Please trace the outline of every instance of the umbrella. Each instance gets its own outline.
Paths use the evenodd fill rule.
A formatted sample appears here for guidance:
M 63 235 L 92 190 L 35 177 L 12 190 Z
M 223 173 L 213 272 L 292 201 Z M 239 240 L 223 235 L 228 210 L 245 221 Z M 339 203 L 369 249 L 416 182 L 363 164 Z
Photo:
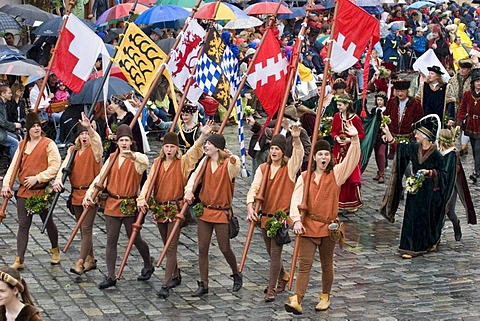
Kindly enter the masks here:
M 29 59 L 23 59 L 19 60 L 14 60 L 0 61 L 0 74 L 12 75 L 21 76 L 39 76 L 43 77 L 45 74 L 43 67 L 33 60 Z
M 198 0 L 158 0 L 156 3 L 156 5 L 167 5 L 165 4 L 176 5 L 185 8 L 192 8 L 196 5 L 197 1 Z M 203 1 L 202 1 L 200 5 L 201 6 L 205 4 Z M 211 2 L 209 1 L 208 1 L 206 2 Z
M 323 6 L 324 5 L 319 4 L 316 4 L 311 7 L 311 11 L 322 11 L 327 9 Z M 293 9 L 292 7 L 291 9 Z
M 92 104 L 95 96 L 102 82 L 102 78 L 96 78 L 86 82 L 79 94 L 73 93 L 69 100 L 71 104 Z M 115 94 L 125 94 L 134 90 L 127 82 L 116 77 L 109 77 L 108 93 L 108 97 Z M 102 90 L 98 101 L 103 101 L 103 90 Z
M 135 21 L 136 24 L 144 24 L 148 25 L 156 23 L 168 22 L 186 18 L 190 15 L 189 11 L 188 11 L 183 8 L 176 5 L 159 5 L 151 8 L 143 12 Z
M 231 20 L 224 26 L 224 29 L 245 29 L 254 27 L 259 26 L 263 24 L 263 21 L 255 17 L 249 17 L 245 19 L 241 19 Z
M 24 19 L 27 25 L 32 26 L 36 21 L 40 21 L 44 22 L 59 16 L 44 11 L 38 8 L 28 4 L 6 4 L 0 8 L 0 12 L 3 12 L 15 17 L 19 16 Z
M 43 23 L 39 26 L 33 32 L 33 34 L 40 36 L 51 36 L 58 37 L 59 33 L 58 33 L 62 26 L 63 22 L 63 17 L 57 17 Z M 82 22 L 93 30 L 94 30 L 94 28 L 92 24 L 89 20 L 83 19 L 81 19 Z
M 251 5 L 245 9 L 245 12 L 250 15 L 252 15 L 273 14 L 278 6 L 278 3 L 270 2 L 261 2 Z M 280 5 L 280 7 L 277 13 L 280 14 L 291 14 L 292 12 L 289 8 L 283 5 Z
M 19 23 L 11 16 L 3 12 L 0 12 L 0 31 L 4 32 L 4 33 L 8 30 L 19 30 L 21 27 Z
M 6 58 L 10 56 L 15 57 L 22 57 L 19 59 L 21 59 L 25 58 L 23 52 L 22 54 L 21 50 L 15 47 L 10 46 L 6 45 L 0 45 L 0 61 L 11 60 L 13 59 Z
M 105 11 L 96 21 L 96 25 L 102 25 L 116 22 L 124 18 L 128 17 L 130 13 L 129 13 L 131 9 L 134 4 L 132 3 L 123 3 L 114 6 Z M 149 8 L 148 7 L 140 4 L 137 4 L 134 11 L 135 14 L 140 14 Z
M 138 3 L 143 5 L 150 6 L 156 3 L 158 1 L 156 0 L 138 0 Z M 134 3 L 136 1 L 134 0 L 130 0 L 126 2 L 130 3 Z
M 194 18 L 200 19 L 213 20 L 232 20 L 244 18 L 248 18 L 247 14 L 237 7 L 231 4 L 219 2 L 214 2 L 206 4 L 200 8 L 194 16 Z M 217 4 L 219 7 L 217 11 L 215 16 L 214 16 Z
M 335 5 L 334 0 L 323 0 L 325 1 L 320 1 L 320 3 L 317 3 L 321 5 L 326 9 L 330 9 L 335 7 Z
M 425 1 L 418 1 L 413 3 L 406 8 L 408 10 L 416 9 L 420 9 L 426 7 L 434 6 L 435 5 L 431 2 Z
M 126 81 L 127 80 L 125 76 L 119 67 L 115 66 L 112 66 L 110 70 L 110 76 L 113 77 L 119 78 Z M 89 76 L 88 80 L 99 78 L 101 78 L 103 75 L 103 70 L 100 70 L 93 73 Z
M 289 9 L 293 12 L 290 14 L 280 14 L 276 17 L 279 19 L 294 19 L 299 17 L 303 17 L 306 15 L 306 11 L 305 8 L 301 7 L 293 7 Z M 323 6 L 322 8 L 324 9 Z

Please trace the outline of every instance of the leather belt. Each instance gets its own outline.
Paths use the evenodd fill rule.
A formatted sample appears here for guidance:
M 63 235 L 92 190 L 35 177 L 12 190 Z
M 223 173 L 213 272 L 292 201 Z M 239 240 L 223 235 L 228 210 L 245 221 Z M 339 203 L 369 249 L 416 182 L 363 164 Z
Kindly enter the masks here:
M 86 190 L 90 187 L 88 186 L 77 186 L 79 187 L 72 186 L 72 189 L 75 190 Z
M 126 196 L 113 194 L 109 192 L 108 193 L 109 197 L 111 197 L 115 199 L 133 199 L 137 197 L 137 195 L 130 196 Z

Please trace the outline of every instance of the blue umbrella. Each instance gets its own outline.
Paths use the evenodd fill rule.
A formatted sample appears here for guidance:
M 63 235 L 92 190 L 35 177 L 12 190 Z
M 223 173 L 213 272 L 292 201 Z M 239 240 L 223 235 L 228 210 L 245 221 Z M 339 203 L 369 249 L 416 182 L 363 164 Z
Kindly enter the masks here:
M 69 100 L 72 105 L 77 104 L 92 104 L 95 96 L 101 84 L 103 78 L 96 78 L 86 82 L 79 94 L 73 93 Z M 112 94 L 125 94 L 134 90 L 127 82 L 123 80 L 116 77 L 109 77 L 108 96 L 109 99 Z M 104 101 L 103 94 L 103 89 L 100 95 L 99 101 Z
M 301 7 L 291 7 L 293 8 L 288 8 L 293 12 L 290 14 L 280 14 L 278 15 L 278 19 L 293 19 L 305 16 L 306 12 L 305 8 Z
M 420 9 L 426 7 L 434 6 L 434 3 L 426 1 L 418 1 L 413 3 L 406 8 L 408 10 L 416 9 Z
M 47 21 L 43 23 L 39 26 L 33 32 L 33 34 L 40 36 L 51 36 L 58 37 L 59 33 L 57 32 L 61 29 L 63 21 L 63 17 L 58 17 Z M 94 30 L 93 24 L 88 20 L 84 19 L 81 19 L 82 22 L 93 30 Z
M 325 0 L 318 3 L 318 4 L 322 5 L 326 9 L 330 9 L 335 7 L 335 5 L 334 0 Z
M 181 7 L 174 5 L 159 5 L 151 8 L 143 12 L 135 21 L 136 24 L 144 24 L 148 25 L 173 21 L 187 18 L 190 14 L 188 11 Z

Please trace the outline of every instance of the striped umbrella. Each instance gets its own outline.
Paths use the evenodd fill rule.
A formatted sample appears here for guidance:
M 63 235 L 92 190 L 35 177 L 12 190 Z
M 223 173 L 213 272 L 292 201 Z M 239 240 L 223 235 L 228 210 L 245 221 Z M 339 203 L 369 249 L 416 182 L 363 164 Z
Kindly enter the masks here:
M 237 7 L 231 4 L 219 2 L 214 2 L 212 3 L 208 3 L 201 7 L 193 17 L 198 19 L 215 20 L 231 20 L 244 18 L 245 20 L 249 17 L 246 13 Z M 218 4 L 218 10 L 215 8 Z

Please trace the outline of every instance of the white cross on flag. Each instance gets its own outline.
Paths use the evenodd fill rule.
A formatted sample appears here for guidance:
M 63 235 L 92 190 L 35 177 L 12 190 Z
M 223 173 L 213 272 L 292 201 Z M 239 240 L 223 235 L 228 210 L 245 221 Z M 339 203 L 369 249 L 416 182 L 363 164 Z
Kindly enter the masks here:
M 364 10 L 353 3 L 349 0 L 339 0 L 337 11 L 338 13 L 333 38 L 331 60 L 330 59 L 331 69 L 335 72 L 341 72 L 353 66 L 361 57 L 370 41 L 369 53 L 380 38 L 380 29 L 378 20 Z
M 252 67 L 247 79 L 249 84 L 254 90 L 264 109 L 268 116 L 273 116 L 280 106 L 286 88 L 288 62 L 281 52 L 279 43 L 271 31 L 271 29 L 267 29 L 267 34 L 260 48 Z

